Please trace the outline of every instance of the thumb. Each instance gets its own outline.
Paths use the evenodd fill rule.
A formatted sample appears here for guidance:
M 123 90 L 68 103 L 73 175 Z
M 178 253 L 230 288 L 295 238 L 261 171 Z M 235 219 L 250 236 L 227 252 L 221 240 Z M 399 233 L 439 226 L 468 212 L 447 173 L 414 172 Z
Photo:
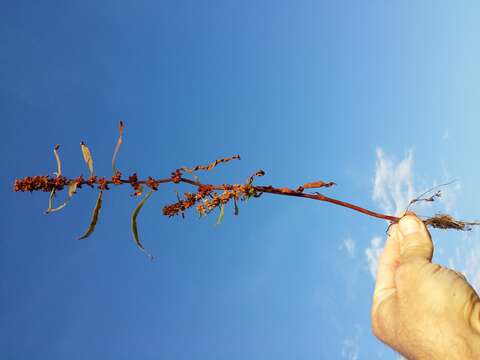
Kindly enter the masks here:
M 433 245 L 430 234 L 422 221 L 412 213 L 409 213 L 402 217 L 398 223 L 398 227 L 400 238 L 400 263 L 407 263 L 421 259 L 431 262 L 433 254 Z

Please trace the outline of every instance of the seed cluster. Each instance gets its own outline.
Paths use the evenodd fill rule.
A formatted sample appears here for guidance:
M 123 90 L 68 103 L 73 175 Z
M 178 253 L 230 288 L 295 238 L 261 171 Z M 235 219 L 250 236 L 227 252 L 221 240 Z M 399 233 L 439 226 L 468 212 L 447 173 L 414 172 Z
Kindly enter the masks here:
M 20 191 L 24 192 L 41 191 L 49 192 L 53 189 L 62 190 L 67 182 L 67 178 L 63 176 L 59 176 L 54 178 L 47 176 L 28 176 L 21 179 L 16 179 L 14 185 L 14 191 L 16 192 Z
M 232 200 L 235 202 L 239 200 L 245 201 L 252 197 L 258 197 L 261 193 L 258 192 L 255 187 L 249 184 L 242 185 L 238 184 L 230 185 L 224 185 L 220 186 L 223 187 L 223 192 L 219 193 L 212 188 L 214 187 L 207 185 L 202 185 L 198 187 L 198 191 L 194 193 L 185 192 L 183 198 L 172 204 L 168 205 L 163 208 L 163 214 L 170 217 L 184 213 L 185 210 L 196 205 L 196 208 L 200 216 L 204 216 L 214 210 L 214 209 L 226 204 Z

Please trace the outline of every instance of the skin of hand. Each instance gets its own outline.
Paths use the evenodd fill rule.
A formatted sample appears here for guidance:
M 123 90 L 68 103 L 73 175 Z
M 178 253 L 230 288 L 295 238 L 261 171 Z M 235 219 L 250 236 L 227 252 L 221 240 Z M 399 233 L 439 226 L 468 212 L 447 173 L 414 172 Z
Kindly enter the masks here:
M 371 315 L 373 332 L 377 338 L 410 360 L 419 359 L 480 359 L 480 299 L 463 275 L 453 270 L 432 263 L 433 245 L 430 234 L 422 221 L 412 213 L 406 213 L 398 223 L 390 226 L 385 247 L 379 259 Z

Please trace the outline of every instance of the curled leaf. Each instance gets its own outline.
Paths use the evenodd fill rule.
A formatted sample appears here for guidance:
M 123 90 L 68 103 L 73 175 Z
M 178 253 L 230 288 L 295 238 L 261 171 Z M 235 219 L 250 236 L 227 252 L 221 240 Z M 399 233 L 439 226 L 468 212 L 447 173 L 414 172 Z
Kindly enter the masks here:
M 151 195 L 153 192 L 152 188 L 143 198 L 138 204 L 133 213 L 131 219 L 131 223 L 132 231 L 136 245 L 150 260 L 154 260 L 154 258 L 151 254 L 147 252 L 140 241 L 138 234 L 137 223 L 137 217 L 140 211 L 144 205 L 146 201 Z
M 94 210 L 93 210 L 91 222 L 86 232 L 80 237 L 77 239 L 80 240 L 85 239 L 92 234 L 94 230 L 98 220 L 99 214 L 102 204 L 103 191 L 99 191 L 99 192 Z
M 51 202 L 49 205 L 49 209 L 47 209 L 46 213 L 54 212 L 58 211 L 62 209 L 67 205 L 71 198 L 76 192 L 77 187 L 78 183 L 77 182 L 73 182 L 69 184 L 68 183 L 68 188 L 67 199 L 62 204 L 55 208 L 51 208 Z
M 52 211 L 53 199 L 55 195 L 56 190 L 54 189 L 52 189 L 49 196 L 49 200 L 48 207 L 45 211 L 45 214 L 47 214 L 51 212 Z
M 262 170 L 258 170 L 258 171 L 250 176 L 246 181 L 247 185 L 251 185 L 255 177 L 260 177 L 265 175 L 265 172 Z
M 115 147 L 112 159 L 112 169 L 114 175 L 118 170 L 115 163 L 117 154 L 122 143 L 122 138 L 124 129 L 124 125 L 123 121 L 120 121 L 119 126 L 119 137 L 115 146 Z
M 222 203 L 221 205 L 220 212 L 219 216 L 215 225 L 216 226 L 218 226 L 220 224 L 224 217 L 224 204 Z
M 199 176 L 195 174 L 194 170 L 186 167 L 182 167 L 181 170 L 185 171 L 191 174 L 196 182 L 200 182 L 200 180 Z
M 81 144 L 81 148 L 84 159 L 88 167 L 90 175 L 93 175 L 93 160 L 89 149 L 86 145 L 82 140 Z
M 182 167 L 181 170 L 191 173 L 198 170 L 204 170 L 209 171 L 211 170 L 219 164 L 221 163 L 225 163 L 235 159 L 240 159 L 240 155 L 234 155 L 234 156 L 227 158 L 218 159 L 208 165 L 198 165 L 193 168 Z

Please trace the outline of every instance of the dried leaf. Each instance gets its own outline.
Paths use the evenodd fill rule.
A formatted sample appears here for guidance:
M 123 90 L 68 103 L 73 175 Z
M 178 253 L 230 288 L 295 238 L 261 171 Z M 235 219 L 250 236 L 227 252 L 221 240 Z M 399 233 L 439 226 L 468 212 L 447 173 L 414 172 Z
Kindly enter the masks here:
M 84 159 L 88 167 L 91 176 L 92 174 L 93 176 L 93 159 L 92 159 L 90 151 L 86 145 L 85 142 L 82 141 L 81 143 L 81 147 Z
M 55 195 L 56 190 L 54 189 L 52 189 L 49 196 L 49 200 L 48 207 L 45 211 L 45 214 L 47 214 L 51 212 L 52 211 L 53 199 Z
M 132 234 L 133 232 L 134 239 L 137 246 L 150 260 L 154 260 L 154 258 L 151 254 L 147 252 L 140 241 L 138 234 L 137 223 L 137 217 L 141 209 L 144 205 L 146 201 L 151 195 L 153 192 L 152 188 L 143 198 L 139 203 L 135 209 L 132 215 L 131 220 Z
M 57 164 L 57 169 L 56 176 L 57 178 L 62 175 L 61 174 L 61 162 L 57 151 L 59 148 L 59 144 L 55 145 L 53 151 Z M 53 188 L 50 193 L 49 197 L 49 201 L 48 208 L 45 210 L 45 214 L 47 214 L 55 210 L 53 208 L 52 210 L 53 200 L 54 197 L 57 189 Z
M 191 173 L 198 170 L 203 170 L 210 171 L 220 163 L 228 162 L 235 159 L 240 159 L 240 155 L 234 155 L 234 156 L 227 158 L 218 159 L 208 165 L 198 165 L 191 169 L 186 167 L 182 167 L 181 170 Z
M 218 226 L 220 224 L 224 217 L 224 204 L 222 203 L 221 205 L 220 212 L 219 216 L 215 225 L 216 226 Z
M 122 143 L 122 138 L 124 129 L 124 125 L 123 121 L 120 121 L 119 126 L 119 137 L 116 144 L 113 155 L 112 160 L 112 170 L 114 175 L 118 170 L 117 170 L 115 162 L 116 162 L 116 157 L 120 147 Z
M 56 175 L 57 177 L 61 176 L 61 163 L 57 150 L 59 149 L 59 145 L 57 144 L 54 148 L 54 150 L 53 150 L 55 158 L 57 162 L 57 171 Z
M 55 208 L 48 207 L 50 208 L 48 209 L 47 209 L 46 213 L 54 212 L 58 211 L 62 209 L 67 205 L 71 198 L 76 192 L 77 187 L 78 183 L 77 182 L 73 182 L 68 185 L 68 189 L 67 198 L 62 204 Z
M 258 170 L 257 172 L 253 174 L 247 179 L 246 183 L 247 185 L 251 185 L 252 184 L 255 177 L 260 177 L 265 175 L 265 172 L 262 170 Z
M 141 184 L 139 184 L 139 186 L 131 196 L 136 197 L 140 196 L 142 195 L 144 190 L 144 186 Z
M 473 228 L 471 227 L 480 225 L 480 222 L 468 222 L 460 221 L 455 219 L 451 216 L 447 214 L 436 214 L 436 215 L 423 221 L 425 225 L 428 225 L 440 229 L 453 229 L 463 231 L 469 231 Z
M 82 236 L 77 239 L 81 240 L 86 238 L 91 235 L 91 234 L 94 230 L 98 220 L 99 214 L 102 204 L 103 191 L 100 191 L 98 195 L 95 207 L 93 211 L 91 222 L 87 230 Z
M 200 182 L 200 180 L 199 176 L 195 174 L 195 172 L 191 169 L 186 167 L 182 167 L 181 170 L 185 171 L 191 174 L 196 182 Z
M 76 181 L 74 181 L 68 185 L 68 197 L 71 198 L 76 192 L 78 184 Z
M 305 189 L 308 189 L 326 187 L 330 187 L 335 185 L 337 184 L 333 182 L 329 182 L 317 181 L 316 182 L 312 182 L 304 184 L 301 186 Z

